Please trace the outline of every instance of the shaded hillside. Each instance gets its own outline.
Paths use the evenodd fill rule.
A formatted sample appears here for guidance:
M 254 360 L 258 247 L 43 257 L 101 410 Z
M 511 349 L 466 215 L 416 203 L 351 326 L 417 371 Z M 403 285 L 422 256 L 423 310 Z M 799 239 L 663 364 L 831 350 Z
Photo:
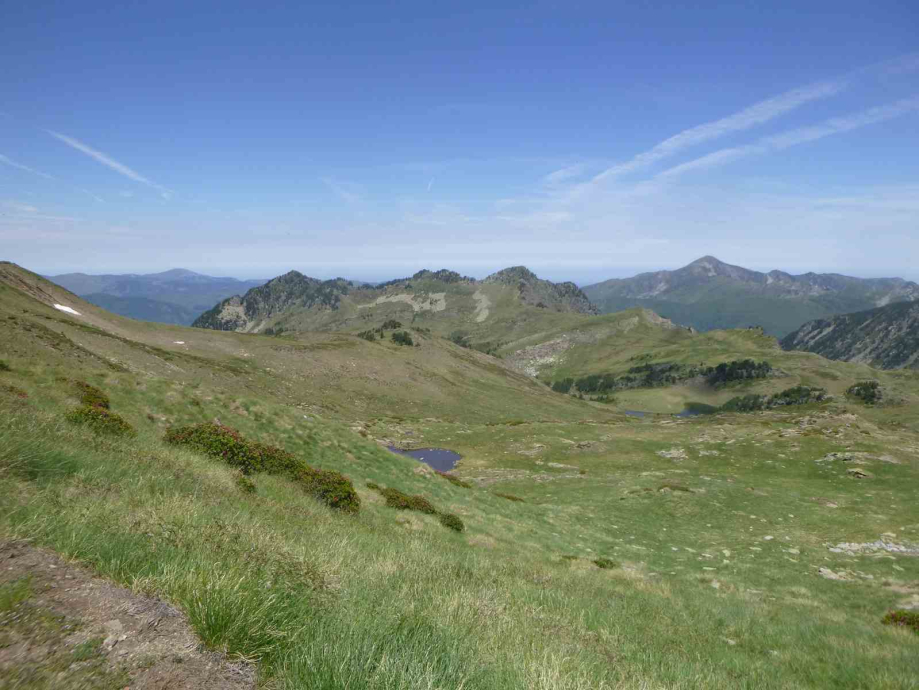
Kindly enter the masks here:
M 829 319 L 819 319 L 807 323 L 780 341 L 785 350 L 802 350 L 815 353 L 831 359 L 866 363 L 884 369 L 919 368 L 919 302 L 893 304 L 857 313 L 839 315 Z
M 763 273 L 724 263 L 713 257 L 706 256 L 678 270 L 646 273 L 627 279 L 613 279 L 583 288 L 584 292 L 602 312 L 609 313 L 636 306 L 649 308 L 678 323 L 702 330 L 760 326 L 769 334 L 781 337 L 808 320 L 872 308 L 899 301 L 919 300 L 919 285 L 899 278 L 863 279 L 833 274 L 809 273 L 795 276 L 781 271 Z
M 161 323 L 183 325 L 191 325 L 198 313 L 196 310 L 173 303 L 142 297 L 123 297 L 102 293 L 83 294 L 85 300 L 116 314 L 130 318 Z
M 105 308 L 127 317 L 158 322 L 189 325 L 198 314 L 225 298 L 264 284 L 265 280 L 242 280 L 226 277 L 214 277 L 183 269 L 174 269 L 154 274 L 89 275 L 80 272 L 47 277 L 53 282 Z

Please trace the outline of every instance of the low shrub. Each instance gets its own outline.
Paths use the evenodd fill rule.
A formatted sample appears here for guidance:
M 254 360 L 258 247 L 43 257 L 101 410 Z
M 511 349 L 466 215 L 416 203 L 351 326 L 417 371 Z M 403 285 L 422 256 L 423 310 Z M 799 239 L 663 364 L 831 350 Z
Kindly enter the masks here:
M 442 513 L 437 517 L 442 525 L 457 532 L 462 532 L 465 530 L 465 526 L 462 520 L 457 515 L 450 513 Z
M 110 409 L 110 402 L 108 396 L 101 390 L 84 381 L 74 381 L 73 383 L 80 393 L 81 402 L 84 406 L 93 407 L 104 409 Z
M 72 423 L 88 426 L 96 433 L 112 436 L 131 436 L 135 434 L 133 427 L 119 415 L 103 407 L 85 405 L 81 405 L 68 413 L 65 418 Z
M 300 484 L 304 491 L 332 508 L 349 513 L 357 512 L 361 502 L 350 480 L 336 471 L 315 469 L 284 449 L 247 440 L 236 429 L 213 422 L 168 429 L 164 439 L 169 444 L 183 446 L 220 460 L 231 466 L 238 468 L 243 475 L 262 473 L 284 476 Z
M 494 492 L 494 495 L 511 501 L 518 502 L 525 502 L 524 499 L 514 495 L 505 493 L 498 492 Z
M 431 515 L 436 515 L 443 526 L 458 532 L 464 531 L 465 527 L 461 519 L 456 515 L 439 511 L 428 499 L 419 495 L 409 495 L 394 488 L 382 488 L 374 482 L 367 482 L 367 487 L 377 491 L 386 499 L 386 506 L 400 510 L 412 510 Z
M 297 474 L 297 481 L 302 484 L 307 492 L 330 507 L 346 513 L 357 513 L 360 507 L 360 500 L 350 480 L 338 471 L 318 469 L 305 466 Z
M 8 372 L 12 370 L 8 363 L 4 360 L 0 360 L 0 372 Z
M 598 568 L 603 569 L 611 569 L 616 568 L 618 564 L 610 559 L 608 558 L 603 557 L 593 560 L 593 562 Z
M 451 483 L 462 488 L 470 489 L 473 488 L 472 484 L 461 479 L 460 478 L 448 473 L 435 470 L 435 472 L 437 475 L 442 477 Z
M 860 381 L 848 388 L 846 392 L 847 397 L 858 399 L 863 403 L 867 405 L 874 405 L 881 402 L 883 396 L 881 387 L 879 381 Z
M 911 630 L 919 636 L 919 611 L 895 610 L 887 613 L 882 620 L 883 624 L 905 627 Z
M 386 506 L 401 510 L 412 510 L 433 515 L 439 513 L 430 501 L 424 497 L 419 495 L 409 495 L 393 488 L 385 488 L 379 490 L 386 500 Z

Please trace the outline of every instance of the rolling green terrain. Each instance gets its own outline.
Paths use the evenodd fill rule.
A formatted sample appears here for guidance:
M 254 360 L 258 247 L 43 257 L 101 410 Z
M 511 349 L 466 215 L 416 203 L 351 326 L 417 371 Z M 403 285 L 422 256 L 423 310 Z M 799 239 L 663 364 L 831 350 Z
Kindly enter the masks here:
M 635 307 L 650 309 L 678 323 L 704 331 L 708 330 L 760 326 L 770 335 L 782 337 L 809 320 L 868 309 L 893 302 L 919 300 L 919 285 L 900 279 L 862 279 L 839 275 L 810 273 L 795 276 L 781 271 L 762 273 L 727 264 L 708 255 L 678 270 L 647 273 L 627 279 L 613 279 L 585 287 L 584 292 L 602 312 L 609 313 Z
M 641 309 L 599 317 L 520 304 L 518 286 L 486 284 L 491 322 L 475 320 L 475 301 L 445 297 L 445 308 L 467 323 L 472 337 L 499 342 L 496 358 L 449 340 L 454 323 L 440 323 L 401 301 L 385 302 L 362 324 L 355 304 L 346 332 L 285 331 L 282 337 L 138 322 L 115 316 L 12 264 L 0 264 L 0 540 L 19 540 L 60 553 L 135 591 L 162 598 L 185 612 L 202 645 L 253 665 L 263 688 L 914 688 L 919 674 L 919 634 L 882 621 L 889 611 L 919 608 L 919 372 L 882 370 L 785 350 L 757 329 L 694 334 Z M 254 442 L 284 449 L 315 469 L 339 471 L 352 481 L 361 503 L 355 515 L 331 508 L 285 476 L 240 470 L 190 448 L 165 443 L 167 428 L 216 421 Z M 562 376 L 626 372 L 637 363 L 715 364 L 747 358 L 770 364 L 775 375 L 714 387 L 696 379 L 673 386 L 622 391 L 609 404 L 554 393 L 546 384 Z M 776 392 L 799 384 L 825 387 L 829 401 L 754 413 L 674 418 L 686 402 L 720 403 L 740 394 Z M 418 314 L 411 347 L 357 336 L 402 304 Z M 450 481 L 410 458 L 386 451 L 387 445 L 452 448 L 463 456 Z M 871 406 L 845 394 L 854 382 L 879 380 L 885 402 Z M 401 502 L 433 511 L 391 508 L 394 494 L 426 499 Z M 87 406 L 107 422 L 87 422 L 73 411 Z M 114 674 L 93 687 L 125 687 L 124 677 Z M 635 419 L 623 410 L 658 412 Z M 116 415 L 131 428 L 114 432 Z

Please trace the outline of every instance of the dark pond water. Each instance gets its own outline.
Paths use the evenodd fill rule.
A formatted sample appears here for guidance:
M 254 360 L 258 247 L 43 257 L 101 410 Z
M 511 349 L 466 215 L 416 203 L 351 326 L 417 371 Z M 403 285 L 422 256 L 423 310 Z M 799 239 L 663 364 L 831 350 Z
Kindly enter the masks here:
M 701 403 L 688 403 L 682 412 L 674 414 L 673 416 L 681 418 L 691 417 L 713 413 L 717 411 L 717 408 Z M 661 414 L 642 411 L 630 410 L 623 410 L 624 414 L 632 417 L 643 418 L 648 415 Z
M 434 448 L 428 448 L 404 450 L 391 446 L 388 449 L 394 452 L 412 457 L 428 465 L 434 469 L 439 471 L 446 472 L 452 470 L 461 458 L 459 454 L 446 449 Z

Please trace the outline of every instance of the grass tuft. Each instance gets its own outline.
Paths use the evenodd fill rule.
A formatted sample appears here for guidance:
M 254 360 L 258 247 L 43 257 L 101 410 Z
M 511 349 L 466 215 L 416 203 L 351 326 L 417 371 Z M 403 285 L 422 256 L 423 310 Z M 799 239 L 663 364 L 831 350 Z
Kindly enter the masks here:
M 593 562 L 598 568 L 603 569 L 613 569 L 619 566 L 618 564 L 609 558 L 602 557 L 597 559 L 593 560 Z
M 499 492 L 493 492 L 494 495 L 514 502 L 525 502 L 523 498 L 511 494 Z
M 8 363 L 4 360 L 0 360 L 0 372 L 8 372 L 12 370 Z

